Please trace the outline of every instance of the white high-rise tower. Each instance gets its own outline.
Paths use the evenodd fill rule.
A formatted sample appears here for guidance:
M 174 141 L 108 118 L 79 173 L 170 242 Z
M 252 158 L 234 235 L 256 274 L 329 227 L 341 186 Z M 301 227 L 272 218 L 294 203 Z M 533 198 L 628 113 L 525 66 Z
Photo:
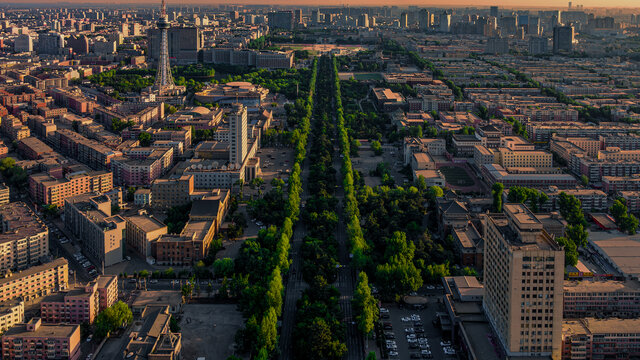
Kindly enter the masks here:
M 235 103 L 232 110 L 228 115 L 230 142 L 230 163 L 238 166 L 242 165 L 247 154 L 247 109 L 243 104 Z
M 161 45 L 156 78 L 154 87 L 160 94 L 164 94 L 168 90 L 173 89 L 175 85 L 173 80 L 171 71 L 168 47 L 168 30 L 171 26 L 166 13 L 165 0 L 162 0 L 160 19 L 158 20 L 157 25 L 161 32 Z

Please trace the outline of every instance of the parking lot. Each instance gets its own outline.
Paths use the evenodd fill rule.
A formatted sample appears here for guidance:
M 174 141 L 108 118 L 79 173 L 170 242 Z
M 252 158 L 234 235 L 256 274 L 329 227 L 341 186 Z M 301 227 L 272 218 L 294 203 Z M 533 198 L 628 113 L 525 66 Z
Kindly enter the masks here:
M 241 328 L 243 324 L 242 314 L 238 311 L 235 304 L 186 304 L 183 308 L 182 318 L 180 324 L 182 335 L 182 344 L 183 348 L 182 355 L 183 359 L 195 359 L 199 357 L 203 357 L 219 359 L 225 359 L 234 354 L 234 338 L 237 330 Z
M 427 300 L 427 304 L 421 308 L 416 308 L 412 305 L 404 305 L 393 303 L 383 303 L 381 313 L 381 319 L 383 323 L 385 339 L 383 341 L 385 349 L 381 349 L 381 354 L 387 354 L 387 358 L 403 360 L 411 359 L 428 358 L 438 359 L 455 358 L 455 353 L 445 354 L 446 343 L 442 343 L 442 333 L 434 322 L 437 312 L 443 312 L 438 300 L 442 295 L 442 290 L 428 289 L 423 294 Z
M 256 155 L 260 158 L 262 175 L 261 176 L 265 182 L 265 189 L 261 189 L 265 192 L 269 191 L 271 180 L 275 178 L 288 178 L 293 165 L 294 155 L 293 149 L 286 147 L 267 147 L 260 149 Z

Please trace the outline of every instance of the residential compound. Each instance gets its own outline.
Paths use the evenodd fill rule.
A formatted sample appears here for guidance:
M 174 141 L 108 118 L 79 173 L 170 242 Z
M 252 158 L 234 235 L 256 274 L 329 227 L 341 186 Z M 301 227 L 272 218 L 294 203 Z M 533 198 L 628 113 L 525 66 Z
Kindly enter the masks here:
M 562 359 L 581 359 L 632 358 L 640 356 L 640 331 L 638 330 L 640 325 L 640 319 L 627 319 L 623 320 L 614 318 L 608 319 L 585 318 L 580 320 L 564 321 L 562 328 Z
M 126 222 L 124 218 L 119 215 L 112 215 L 112 200 L 106 195 L 85 194 L 65 199 L 64 211 L 66 228 L 79 238 L 84 252 L 93 259 L 102 267 L 110 266 L 123 260 L 123 247 L 125 236 Z
M 63 258 L 59 258 L 52 261 L 39 265 L 33 266 L 25 270 L 18 272 L 13 272 L 7 271 L 0 280 L 0 302 L 8 301 L 22 298 L 26 301 L 32 300 L 51 293 L 67 289 L 69 285 L 68 270 L 68 261 Z
M 42 321 L 46 323 L 51 323 L 56 324 L 63 323 L 74 324 L 93 323 L 99 312 L 114 304 L 117 299 L 117 277 L 113 276 L 102 277 L 101 276 L 85 285 L 62 291 L 52 295 L 47 296 L 42 299 L 40 304 Z
M 2 256 L 0 256 L 0 270 L 21 270 L 40 263 L 42 259 L 49 255 L 49 230 L 42 220 L 23 202 L 14 202 L 3 205 L 0 209 L 1 232 L 0 237 L 0 247 Z
M 48 173 L 40 173 L 34 174 L 29 177 L 29 191 L 32 198 L 37 203 L 47 205 L 55 205 L 61 208 L 64 206 L 65 199 L 78 195 L 89 193 L 104 193 L 113 190 L 113 173 L 105 171 L 84 171 L 67 172 L 63 177 L 55 177 Z
M 19 359 L 23 358 L 36 359 L 63 359 L 76 360 L 80 358 L 80 344 L 81 340 L 80 331 L 80 325 L 51 325 L 43 324 L 41 318 L 33 318 L 26 323 L 18 325 L 6 331 L 2 336 L 2 351 L 3 359 Z
M 221 225 L 229 205 L 229 193 L 220 191 L 216 194 L 203 197 L 202 199 L 193 201 L 192 207 L 189 216 L 189 220 L 185 225 L 180 234 L 165 234 L 160 236 L 152 245 L 155 249 L 155 257 L 158 265 L 181 266 L 191 265 L 196 262 L 203 259 L 208 253 L 213 237 L 218 231 Z M 149 234 L 146 239 L 142 239 L 146 244 L 149 238 Z M 156 224 L 151 230 L 158 229 Z
M 484 261 L 485 293 L 483 301 L 483 308 L 507 356 L 550 356 L 554 358 L 560 358 L 562 346 L 562 286 L 564 275 L 564 251 L 543 228 L 542 224 L 524 204 L 504 204 L 504 214 L 488 214 L 483 221 L 485 246 Z

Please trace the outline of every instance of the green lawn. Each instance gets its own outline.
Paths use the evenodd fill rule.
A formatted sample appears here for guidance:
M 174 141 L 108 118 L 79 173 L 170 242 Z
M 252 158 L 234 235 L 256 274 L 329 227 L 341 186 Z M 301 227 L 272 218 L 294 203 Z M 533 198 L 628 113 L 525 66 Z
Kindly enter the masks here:
M 470 178 L 466 171 L 462 168 L 458 167 L 447 166 L 439 168 L 439 169 L 445 177 L 446 180 L 449 184 L 459 186 L 472 186 L 475 184 L 474 180 Z
M 379 73 L 354 73 L 354 76 L 355 80 L 365 81 L 370 80 L 375 80 L 382 81 L 383 79 L 382 75 Z

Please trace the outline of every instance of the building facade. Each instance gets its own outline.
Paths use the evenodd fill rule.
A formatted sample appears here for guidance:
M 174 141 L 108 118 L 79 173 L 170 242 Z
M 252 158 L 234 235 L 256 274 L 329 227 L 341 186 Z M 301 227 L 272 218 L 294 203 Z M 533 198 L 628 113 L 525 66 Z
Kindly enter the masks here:
M 504 204 L 504 214 L 488 214 L 483 219 L 485 255 L 484 261 L 485 293 L 483 304 L 486 316 L 494 329 L 505 352 L 508 357 L 529 356 L 549 356 L 555 359 L 560 359 L 561 351 L 562 311 L 562 286 L 564 275 L 564 250 L 543 230 L 543 225 L 524 204 Z

